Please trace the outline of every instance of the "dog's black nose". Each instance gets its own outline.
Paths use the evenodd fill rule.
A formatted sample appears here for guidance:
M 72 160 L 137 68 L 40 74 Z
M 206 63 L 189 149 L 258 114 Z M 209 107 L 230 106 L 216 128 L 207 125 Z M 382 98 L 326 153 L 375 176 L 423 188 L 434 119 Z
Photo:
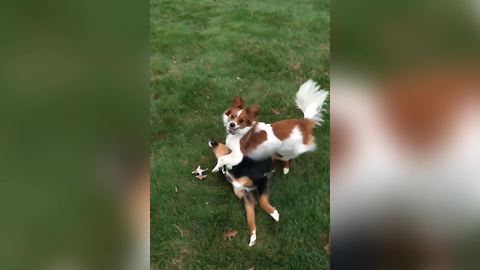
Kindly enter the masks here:
M 229 125 L 230 128 L 234 128 L 235 127 L 235 123 L 231 122 Z

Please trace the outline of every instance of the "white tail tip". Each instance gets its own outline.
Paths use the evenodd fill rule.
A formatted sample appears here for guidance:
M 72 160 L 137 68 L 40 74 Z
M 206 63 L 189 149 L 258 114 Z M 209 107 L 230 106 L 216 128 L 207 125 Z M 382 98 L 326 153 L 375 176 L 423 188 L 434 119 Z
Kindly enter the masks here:
M 304 113 L 304 118 L 310 119 L 314 121 L 318 124 L 323 122 L 323 115 L 322 110 L 326 100 L 328 99 L 329 91 L 321 90 L 317 83 L 312 80 L 309 80 L 301 85 L 296 95 L 296 104 L 299 109 Z

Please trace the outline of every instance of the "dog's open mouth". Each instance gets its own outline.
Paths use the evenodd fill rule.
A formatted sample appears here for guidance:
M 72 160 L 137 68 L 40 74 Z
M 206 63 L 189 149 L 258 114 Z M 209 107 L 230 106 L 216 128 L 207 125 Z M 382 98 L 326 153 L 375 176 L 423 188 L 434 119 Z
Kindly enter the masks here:
M 227 131 L 229 134 L 234 135 L 238 128 L 228 128 Z

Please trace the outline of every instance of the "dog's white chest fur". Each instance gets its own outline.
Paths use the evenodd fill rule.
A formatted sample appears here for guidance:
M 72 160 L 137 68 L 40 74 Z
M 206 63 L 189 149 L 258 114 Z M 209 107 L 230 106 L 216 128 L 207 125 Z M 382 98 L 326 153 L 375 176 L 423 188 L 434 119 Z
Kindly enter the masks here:
M 240 134 L 237 134 L 233 135 L 228 135 L 226 138 L 226 144 L 232 151 L 233 149 L 234 148 L 239 148 L 240 146 L 240 141 L 242 137 Z

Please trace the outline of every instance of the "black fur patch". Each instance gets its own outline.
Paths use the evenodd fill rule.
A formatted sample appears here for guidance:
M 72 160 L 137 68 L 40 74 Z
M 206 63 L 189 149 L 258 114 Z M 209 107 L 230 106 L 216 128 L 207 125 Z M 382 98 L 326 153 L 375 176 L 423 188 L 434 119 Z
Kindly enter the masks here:
M 236 166 L 234 166 L 230 172 L 235 178 L 248 177 L 252 180 L 253 184 L 257 186 L 257 188 L 259 195 L 268 192 L 268 175 L 272 169 L 272 162 L 271 157 L 260 161 L 256 161 L 245 156 L 242 161 L 242 162 Z

